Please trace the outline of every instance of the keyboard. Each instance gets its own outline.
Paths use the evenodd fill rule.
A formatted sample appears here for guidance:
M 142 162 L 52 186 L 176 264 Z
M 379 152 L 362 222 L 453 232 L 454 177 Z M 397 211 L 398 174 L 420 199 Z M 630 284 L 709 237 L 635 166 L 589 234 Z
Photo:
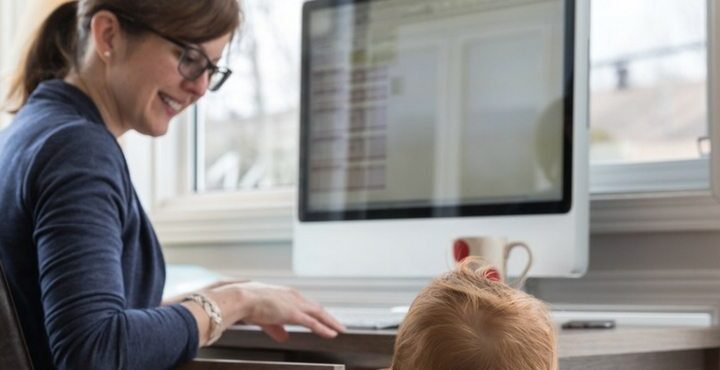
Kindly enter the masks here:
M 407 313 L 407 307 L 380 308 L 358 307 L 326 307 L 327 311 L 348 329 L 374 330 L 391 329 L 397 329 Z

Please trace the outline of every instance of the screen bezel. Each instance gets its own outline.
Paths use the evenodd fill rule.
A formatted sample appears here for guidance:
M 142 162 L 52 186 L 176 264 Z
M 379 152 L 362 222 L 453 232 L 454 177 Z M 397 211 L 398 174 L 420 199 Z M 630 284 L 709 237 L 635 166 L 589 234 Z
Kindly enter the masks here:
M 565 7 L 564 37 L 563 96 L 563 165 L 562 194 L 561 199 L 554 201 L 537 201 L 450 205 L 436 206 L 354 210 L 309 210 L 309 171 L 310 109 L 310 58 L 311 40 L 309 31 L 311 14 L 316 10 L 345 5 L 364 3 L 384 0 L 315 0 L 304 3 L 302 14 L 302 28 L 300 126 L 299 170 L 298 179 L 298 218 L 302 222 L 423 218 L 467 217 L 478 216 L 500 216 L 546 214 L 566 214 L 572 209 L 573 135 L 573 123 L 575 31 L 575 0 L 563 0 Z

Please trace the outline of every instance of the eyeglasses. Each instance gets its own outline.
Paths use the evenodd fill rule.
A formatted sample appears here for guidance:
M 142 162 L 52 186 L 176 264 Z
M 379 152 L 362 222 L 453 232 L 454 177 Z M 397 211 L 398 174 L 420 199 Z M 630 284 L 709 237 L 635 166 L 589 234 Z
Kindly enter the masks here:
M 117 16 L 154 34 L 176 45 L 183 50 L 179 58 L 178 71 L 183 78 L 189 81 L 193 81 L 201 76 L 207 71 L 209 72 L 208 89 L 213 92 L 219 90 L 232 73 L 230 69 L 216 65 L 210 59 L 200 48 L 166 35 L 150 26 L 137 21 L 125 15 L 116 12 Z

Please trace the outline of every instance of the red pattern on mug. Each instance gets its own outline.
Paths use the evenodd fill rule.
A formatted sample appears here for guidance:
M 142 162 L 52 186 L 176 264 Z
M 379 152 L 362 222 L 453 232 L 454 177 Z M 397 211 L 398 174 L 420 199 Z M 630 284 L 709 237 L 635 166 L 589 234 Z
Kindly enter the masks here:
M 462 240 L 463 239 L 459 239 L 454 242 L 453 249 L 453 255 L 456 262 L 459 262 L 469 256 L 470 250 L 469 246 L 466 241 Z

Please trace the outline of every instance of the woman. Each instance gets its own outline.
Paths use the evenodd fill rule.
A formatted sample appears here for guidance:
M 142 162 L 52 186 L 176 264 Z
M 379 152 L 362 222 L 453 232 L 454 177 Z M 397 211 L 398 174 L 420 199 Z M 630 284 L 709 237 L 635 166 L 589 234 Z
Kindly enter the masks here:
M 240 320 L 259 325 L 276 340 L 288 338 L 282 324 L 300 324 L 325 337 L 333 337 L 343 328 L 318 305 L 303 298 L 295 290 L 256 283 L 220 283 L 191 296 L 161 305 L 165 263 L 155 233 L 136 196 L 117 138 L 131 129 L 152 136 L 164 135 L 171 119 L 209 90 L 217 90 L 231 73 L 216 64 L 240 22 L 240 10 L 236 0 L 81 0 L 63 4 L 46 19 L 28 53 L 23 70 L 10 93 L 19 98 L 20 108 L 12 124 L 0 135 L 0 260 L 5 267 L 35 368 L 150 369 L 169 368 L 194 357 L 198 347 L 212 343 L 226 327 Z

